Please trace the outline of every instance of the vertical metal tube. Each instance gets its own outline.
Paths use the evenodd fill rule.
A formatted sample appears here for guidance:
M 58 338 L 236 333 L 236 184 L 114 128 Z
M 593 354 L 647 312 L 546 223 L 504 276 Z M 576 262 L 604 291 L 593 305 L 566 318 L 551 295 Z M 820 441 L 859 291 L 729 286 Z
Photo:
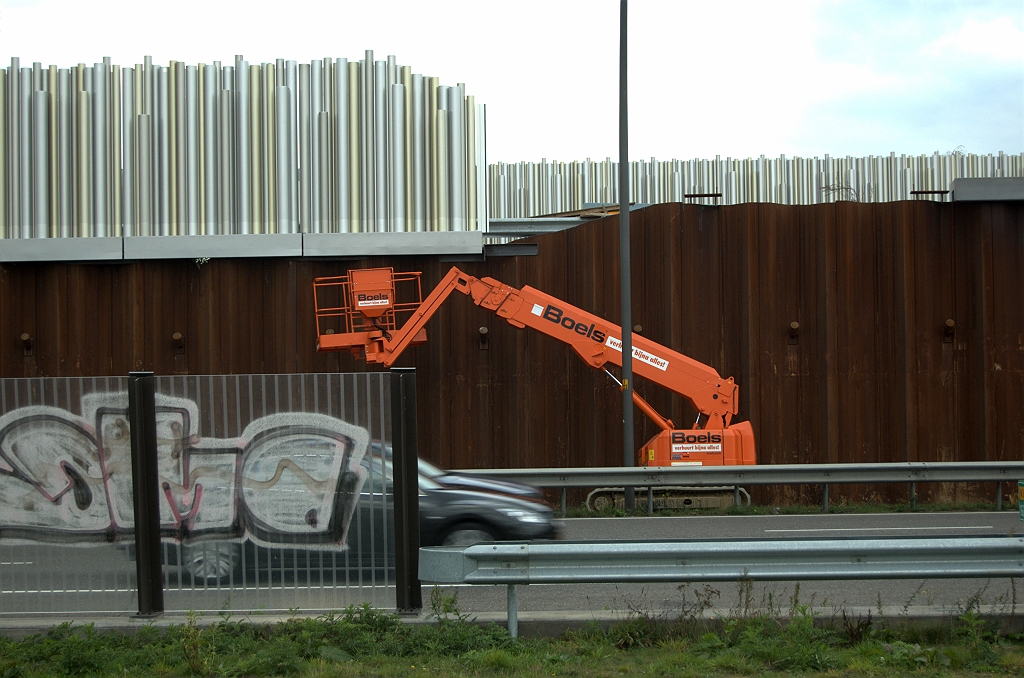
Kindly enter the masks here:
M 464 101 L 459 87 L 449 87 L 448 92 L 449 144 L 449 168 L 447 178 L 449 196 L 450 229 L 454 231 L 466 231 L 466 210 L 465 201 L 466 195 L 465 188 L 466 178 L 464 114 Z
M 7 91 L 8 85 L 6 69 L 0 68 L 0 240 L 7 238 L 7 230 L 8 216 L 7 211 L 9 188 L 7 184 L 7 169 L 8 125 L 9 117 L 7 113 Z
M 319 233 L 323 231 L 322 218 L 320 170 L 320 133 L 319 114 L 323 109 L 323 81 L 322 62 L 315 60 L 310 63 L 310 86 L 309 95 L 310 117 L 309 121 L 310 181 L 310 204 L 311 232 Z
M 374 141 L 375 137 L 375 67 L 372 50 L 367 50 L 361 65 L 362 92 L 361 123 L 362 137 L 360 151 L 362 162 L 362 229 L 368 232 L 376 230 L 375 167 Z
M 277 182 L 276 186 L 277 196 L 276 200 L 278 232 L 283 233 L 296 233 L 291 202 L 291 175 L 289 145 L 289 139 L 291 122 L 290 115 L 290 93 L 287 87 L 277 87 L 275 100 L 276 112 L 276 127 L 275 140 L 277 148 L 276 159 Z
M 121 236 L 138 236 L 137 217 L 135 213 L 135 192 L 136 188 L 135 175 L 135 127 L 136 121 L 135 117 L 138 113 L 135 108 L 135 70 L 126 68 L 122 73 L 122 93 L 121 132 L 122 144 L 124 148 L 124 169 L 121 174 Z
M 330 155 L 330 114 L 322 110 L 318 115 L 319 129 L 320 133 L 318 136 L 321 147 L 318 155 L 320 167 L 318 173 L 320 185 L 318 194 L 321 205 L 321 216 L 329 216 L 329 198 L 331 191 Z M 319 232 L 331 232 L 328 220 L 322 219 L 319 225 Z
M 19 218 L 19 238 L 32 238 L 33 225 L 32 216 L 32 184 L 33 180 L 31 162 L 31 138 L 32 116 L 31 110 L 32 92 L 32 68 L 25 67 L 20 70 L 19 97 L 19 136 L 17 149 L 11 148 L 12 156 L 16 151 L 19 165 L 20 189 L 19 202 L 21 207 Z
M 360 129 L 360 100 L 359 87 L 361 80 L 359 70 L 361 65 L 357 62 L 351 62 L 349 68 L 348 117 L 349 121 L 348 130 L 349 167 L 348 171 L 349 183 L 348 192 L 350 203 L 350 231 L 355 232 L 360 232 L 366 229 L 365 223 L 362 219 L 363 206 L 362 199 L 362 187 L 364 180 L 361 168 L 362 155 L 360 151 L 361 146 Z
M 143 106 L 140 112 L 149 115 L 153 115 L 155 111 L 155 74 L 151 56 L 144 56 L 143 86 Z
M 7 213 L 5 237 L 11 238 L 20 236 L 20 197 L 21 193 L 20 184 L 20 164 L 17 160 L 19 155 L 20 107 L 20 61 L 18 57 L 13 57 L 6 77 L 8 89 L 6 98 L 7 112 L 7 120 L 6 135 L 7 139 L 5 159 L 9 168 L 7 188 Z
M 477 132 L 476 143 L 476 156 L 478 177 L 477 182 L 477 216 L 478 229 L 485 231 L 489 230 L 489 214 L 487 176 L 488 169 L 486 147 L 486 105 L 477 103 L 477 113 L 476 128 Z M 582 206 L 582 200 L 579 205 Z
M 425 92 L 424 97 L 426 138 L 425 143 L 425 150 L 427 173 L 427 180 L 425 189 L 427 224 L 424 230 L 433 231 L 438 229 L 438 178 L 436 173 L 438 168 L 438 115 L 440 109 L 438 99 L 438 78 L 431 77 L 425 79 Z
M 477 161 L 476 154 L 476 105 L 474 96 L 464 97 L 464 112 L 465 176 L 466 196 L 465 200 L 466 208 L 466 230 L 479 230 L 476 215 L 477 182 L 476 165 Z M 554 211 L 563 211 L 563 207 Z
M 110 224 L 109 234 L 116 237 L 122 235 L 122 187 L 123 183 L 122 166 L 122 136 L 121 75 L 121 67 L 116 65 L 109 68 L 110 75 L 108 99 L 109 119 L 109 147 L 108 168 L 110 188 L 109 192 L 110 204 L 109 214 Z M 110 60 L 106 57 L 105 62 Z
M 334 183 L 336 200 L 335 230 L 342 233 L 351 231 L 350 213 L 351 205 L 349 189 L 349 170 L 350 156 L 349 135 L 350 116 L 349 103 L 349 71 L 347 59 L 337 59 L 334 71 L 335 123 L 334 139 L 335 167 L 335 179 Z
M 32 183 L 33 205 L 33 231 L 31 237 L 44 238 L 49 237 L 49 211 L 50 205 L 48 155 L 49 101 L 50 95 L 44 91 L 34 91 L 33 98 L 32 143 L 32 156 L 34 174 Z
M 435 132 L 436 144 L 433 173 L 435 178 L 436 196 L 435 219 L 431 230 L 444 231 L 450 230 L 448 215 L 448 199 L 445 184 L 445 179 L 448 175 L 447 158 L 447 132 L 448 128 L 447 111 L 439 110 L 436 114 L 436 125 Z
M 298 80 L 298 69 L 296 61 L 288 60 L 285 64 L 285 85 L 288 89 L 289 125 L 288 159 L 289 165 L 289 185 L 291 193 L 289 213 L 293 226 L 293 234 L 301 231 L 297 223 L 299 206 L 298 165 L 298 115 L 297 106 Z
M 424 103 L 423 76 L 416 74 L 412 78 L 411 107 L 411 136 L 410 143 L 411 150 L 412 210 L 412 218 L 411 231 L 422 232 L 426 230 L 426 187 L 427 169 L 425 165 Z
M 620 1 L 619 106 L 619 171 L 618 178 L 620 217 L 620 277 L 622 356 L 622 391 L 623 443 L 624 467 L 634 466 L 633 415 L 632 392 L 633 388 L 632 351 L 630 222 L 629 217 L 628 113 L 627 64 L 627 0 Z M 625 487 L 625 508 L 634 509 L 635 501 L 633 487 Z
M 195 66 L 188 66 L 185 70 L 185 141 L 187 162 L 185 181 L 187 234 L 197 236 L 200 232 L 199 225 L 200 221 L 199 208 L 199 173 L 200 165 L 198 135 L 198 92 L 197 71 Z
M 252 198 L 250 179 L 251 148 L 249 141 L 251 130 L 250 105 L 249 69 L 248 62 L 237 58 L 235 67 L 236 93 L 235 128 L 236 154 L 235 180 L 236 196 L 236 218 L 239 233 L 248 234 L 252 232 L 251 202 Z
M 92 70 L 92 95 L 91 100 L 92 108 L 92 166 L 93 170 L 92 185 L 93 227 L 95 236 L 105 238 L 108 234 L 109 219 L 108 214 L 108 176 L 107 163 L 108 159 L 107 138 L 107 115 L 106 96 L 107 76 L 104 64 L 95 63 Z
M 203 117 L 204 173 L 205 210 L 206 234 L 218 233 L 219 217 L 217 184 L 218 112 L 217 66 L 206 65 L 204 69 L 203 94 L 204 118 Z
M 375 232 L 386 232 L 390 230 L 389 215 L 388 157 L 388 95 L 387 62 L 378 60 L 374 65 L 374 116 L 372 144 L 374 160 L 374 192 Z
M 278 233 L 278 229 L 276 204 L 277 200 L 276 186 L 277 182 L 276 161 L 277 150 L 275 141 L 276 125 L 276 87 L 275 66 L 266 62 L 263 66 L 262 81 L 263 93 L 261 98 L 263 103 L 262 108 L 263 122 L 262 127 L 262 143 L 264 151 L 263 176 L 263 211 L 265 222 L 265 233 Z
M 74 214 L 73 201 L 73 164 L 72 145 L 73 141 L 72 92 L 70 73 L 68 69 L 60 69 L 58 73 L 58 127 L 57 131 L 58 161 L 58 182 L 57 186 L 58 200 L 58 231 L 61 238 L 73 237 Z
M 405 123 L 404 136 L 404 158 L 405 162 L 403 170 L 405 179 L 404 184 L 405 191 L 404 197 L 406 230 L 414 230 L 412 224 L 413 216 L 412 212 L 413 206 L 412 151 L 411 147 L 412 133 L 412 75 L 411 68 L 407 66 L 400 66 L 399 70 L 398 83 L 404 86 L 404 117 Z
M 198 63 L 196 69 L 196 116 L 197 156 L 195 162 L 197 177 L 198 226 L 199 233 L 203 235 L 207 234 L 205 176 L 206 165 L 205 142 L 205 89 L 206 63 Z
M 48 69 L 46 75 L 46 91 L 49 95 L 48 106 L 48 139 L 47 162 L 49 194 L 49 237 L 60 237 L 59 220 L 59 194 L 58 190 L 59 180 L 58 145 L 58 115 L 59 111 L 58 100 L 58 68 L 52 65 Z
M 310 66 L 302 63 L 299 67 L 299 89 L 298 94 L 299 126 L 299 215 L 301 232 L 313 232 L 311 225 L 311 181 L 312 177 L 310 145 L 311 141 L 310 130 Z
M 185 128 L 186 120 L 185 69 L 184 63 L 175 61 L 169 75 L 171 115 L 170 121 L 171 165 L 171 226 L 173 235 L 183 235 L 187 233 L 186 177 L 187 163 L 186 132 Z
M 153 235 L 171 235 L 171 178 L 169 118 L 170 103 L 169 96 L 168 69 L 163 67 L 156 67 L 156 95 L 154 104 L 156 112 L 156 137 L 155 144 L 156 168 L 155 177 L 156 227 Z
M 76 132 L 77 150 L 77 180 L 76 184 L 78 237 L 88 237 L 92 235 L 91 191 L 90 179 L 92 172 L 90 146 L 91 137 L 90 132 L 91 93 L 81 90 L 78 94 L 78 123 Z
M 250 159 L 248 178 L 250 187 L 250 207 L 251 233 L 264 233 L 262 204 L 263 200 L 262 188 L 263 162 L 261 143 L 262 133 L 261 98 L 261 74 L 259 65 L 252 65 L 248 67 L 249 87 L 249 136 L 242 143 L 248 143 L 250 151 L 249 155 Z
M 154 235 L 154 153 L 152 116 L 147 114 L 135 116 L 136 157 L 138 196 L 136 223 L 135 227 L 131 235 L 149 236 Z
M 405 88 L 402 84 L 392 84 L 391 89 L 391 109 L 390 132 L 391 146 L 389 191 L 391 198 L 390 212 L 391 218 L 391 231 L 398 232 L 404 232 L 408 230 L 406 218 L 406 160 L 405 153 L 406 149 L 405 134 L 406 129 Z
M 219 153 L 219 182 L 220 228 L 218 232 L 222 234 L 229 234 L 238 232 L 234 217 L 234 162 L 235 158 L 233 145 L 234 99 L 234 92 L 230 90 L 222 90 L 220 94 L 220 126 L 218 137 L 220 146 Z

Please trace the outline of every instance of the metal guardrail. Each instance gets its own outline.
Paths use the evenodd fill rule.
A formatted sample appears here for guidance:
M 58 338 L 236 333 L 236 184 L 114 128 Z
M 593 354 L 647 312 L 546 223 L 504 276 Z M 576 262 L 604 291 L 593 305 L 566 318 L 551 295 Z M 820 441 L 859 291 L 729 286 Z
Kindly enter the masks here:
M 828 485 L 833 484 L 878 483 L 910 483 L 911 505 L 916 502 L 916 482 L 995 482 L 1000 484 L 997 490 L 997 507 L 1001 510 L 1001 483 L 1024 479 L 1024 461 L 1001 461 L 996 462 L 925 462 L 846 464 L 808 464 L 733 466 L 555 468 L 531 469 L 479 469 L 452 471 L 543 487 L 562 487 L 562 512 L 565 513 L 565 489 L 572 487 L 631 487 L 688 486 L 692 487 L 815 484 L 823 486 L 823 511 L 828 511 Z
M 421 583 L 452 584 L 508 585 L 508 630 L 514 638 L 518 633 L 517 584 L 637 583 L 759 580 L 763 581 L 1013 577 L 1024 576 L 1024 537 L 990 537 L 964 538 L 927 537 L 863 539 L 771 540 L 683 540 L 640 542 L 522 542 L 482 543 L 467 547 L 425 547 L 420 549 L 419 576 Z

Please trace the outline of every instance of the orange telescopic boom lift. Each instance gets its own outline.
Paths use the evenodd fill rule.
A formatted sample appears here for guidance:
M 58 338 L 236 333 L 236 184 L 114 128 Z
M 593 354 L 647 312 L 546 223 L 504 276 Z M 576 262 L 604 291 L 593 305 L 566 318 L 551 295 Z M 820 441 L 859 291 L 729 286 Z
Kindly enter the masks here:
M 350 270 L 347 276 L 315 279 L 314 288 L 318 340 L 317 351 L 349 351 L 369 362 L 391 366 L 406 348 L 426 341 L 425 324 L 454 291 L 470 296 L 475 304 L 492 312 L 517 328 L 530 327 L 569 345 L 590 366 L 603 370 L 618 383 L 606 364 L 622 365 L 621 327 L 528 286 L 518 290 L 491 278 L 476 278 L 454 267 L 424 300 L 420 283 L 420 273 L 396 273 L 390 268 Z M 723 379 L 715 369 L 633 333 L 633 372 L 688 399 L 699 413 L 693 429 L 679 429 L 633 391 L 633 402 L 662 430 L 639 450 L 638 463 L 645 466 L 740 465 L 756 464 L 753 430 L 749 422 L 731 423 L 737 412 L 738 388 L 731 377 Z M 397 302 L 396 291 L 409 301 Z

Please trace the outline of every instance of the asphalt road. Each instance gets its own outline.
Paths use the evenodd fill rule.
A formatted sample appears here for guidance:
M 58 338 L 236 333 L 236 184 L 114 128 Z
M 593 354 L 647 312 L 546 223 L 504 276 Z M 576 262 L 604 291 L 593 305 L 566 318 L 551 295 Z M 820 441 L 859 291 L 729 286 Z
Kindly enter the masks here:
M 744 586 L 732 583 L 695 584 L 535 585 L 518 587 L 518 603 L 521 614 L 567 611 L 598 617 L 635 612 L 672 618 L 700 606 L 726 611 L 755 612 L 788 611 L 793 604 L 811 605 L 820 611 L 872 610 L 875 615 L 880 605 L 885 616 L 916 613 L 957 613 L 977 600 L 982 606 L 1009 607 L 1014 596 L 1010 579 L 919 580 L 768 582 Z M 794 539 L 809 537 L 868 537 L 1009 535 L 1024 533 L 1024 525 L 1016 512 L 982 513 L 795 515 L 566 519 L 567 540 L 611 540 L 751 538 Z M 483 614 L 506 610 L 506 587 L 452 587 L 458 592 L 460 608 L 470 613 Z

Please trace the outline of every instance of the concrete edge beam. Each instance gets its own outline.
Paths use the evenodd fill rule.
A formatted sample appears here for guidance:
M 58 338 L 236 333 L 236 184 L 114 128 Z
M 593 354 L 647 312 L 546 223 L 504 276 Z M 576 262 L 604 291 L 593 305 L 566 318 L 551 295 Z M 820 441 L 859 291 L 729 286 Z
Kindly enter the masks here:
M 296 234 L 263 234 L 100 237 L 92 238 L 41 238 L 0 240 L 0 263 L 37 262 L 97 262 L 215 258 L 283 258 L 328 257 L 403 256 L 415 255 L 426 256 L 484 256 L 483 231 L 464 232 Z
M 463 231 L 459 232 L 422 232 L 388 233 L 303 234 L 303 257 L 352 257 L 375 256 L 420 255 L 482 254 L 483 250 L 483 231 Z
M 86 238 L 42 238 L 8 239 L 0 240 L 0 263 L 39 262 L 93 262 L 116 261 L 123 259 L 123 246 L 122 237 L 111 238 L 90 237 Z
M 953 201 L 1024 201 L 1024 177 L 996 177 L 994 178 L 962 178 L 954 179 L 952 183 Z
M 302 234 L 240 234 L 233 235 L 161 236 L 138 236 L 124 237 L 124 260 L 179 259 L 215 258 L 302 257 Z

